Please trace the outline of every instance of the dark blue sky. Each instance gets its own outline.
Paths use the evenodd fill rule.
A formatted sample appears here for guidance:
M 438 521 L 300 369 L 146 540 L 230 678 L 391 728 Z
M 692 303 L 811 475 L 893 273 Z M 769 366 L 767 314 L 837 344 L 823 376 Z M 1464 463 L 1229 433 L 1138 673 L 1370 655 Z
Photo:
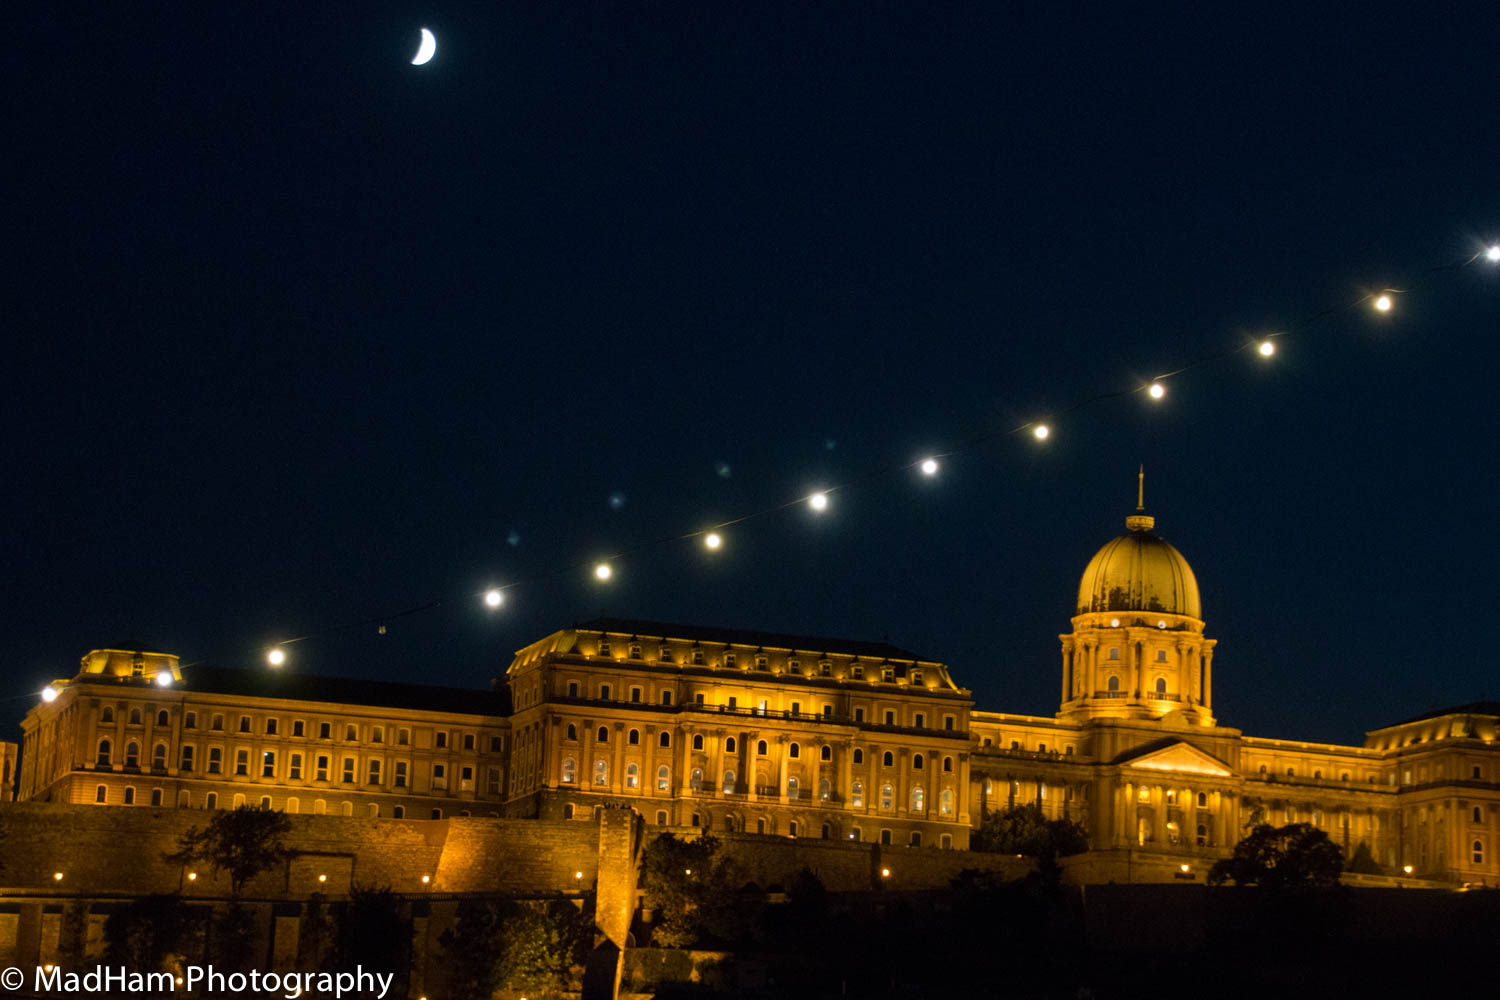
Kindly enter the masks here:
M 1496 378 L 1500 269 L 1484 264 L 1418 277 L 1500 240 L 1493 11 L 1201 9 L 973 5 L 552 3 L 458 5 L 49 5 L 17 12 L 7 61 L 4 482 L 4 702 L 18 718 L 47 679 L 71 675 L 82 652 L 134 633 L 189 660 L 255 664 L 266 641 L 372 619 L 441 597 L 441 609 L 298 643 L 294 669 L 474 686 L 501 672 L 515 647 L 597 613 L 892 641 L 946 662 L 986 709 L 1051 714 L 1078 574 L 1132 507 L 1136 463 L 1148 465 L 1148 507 L 1197 571 L 1216 654 L 1215 713 L 1252 734 L 1336 741 L 1432 707 L 1500 694 L 1487 637 L 1496 625 Z M 1175 377 L 1161 406 L 1132 394 L 1058 418 L 1052 442 L 1001 437 L 949 459 L 935 482 L 897 473 L 840 492 L 821 519 L 797 508 L 738 526 L 712 560 L 690 542 L 645 547 L 602 588 L 574 565 L 950 448 L 1277 330 L 1293 329 L 1270 364 L 1246 353 Z M 1387 285 L 1410 290 L 1385 319 L 1355 308 L 1299 329 L 1298 321 Z M 471 596 L 489 582 L 519 582 L 502 613 L 486 614 Z M 440 40 L 431 65 L 409 66 L 422 24 Z

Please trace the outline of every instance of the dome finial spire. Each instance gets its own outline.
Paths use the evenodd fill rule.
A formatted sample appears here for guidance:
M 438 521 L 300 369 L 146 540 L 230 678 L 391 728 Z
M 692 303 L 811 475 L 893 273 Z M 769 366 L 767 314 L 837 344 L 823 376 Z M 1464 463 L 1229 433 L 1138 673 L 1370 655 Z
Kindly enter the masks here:
M 1138 501 L 1136 511 L 1144 512 L 1144 467 L 1142 462 L 1138 472 Z
M 1144 513 L 1144 467 L 1142 463 L 1138 471 L 1138 500 L 1135 513 L 1125 519 L 1127 527 L 1130 531 L 1139 531 L 1150 532 L 1154 527 L 1154 518 Z

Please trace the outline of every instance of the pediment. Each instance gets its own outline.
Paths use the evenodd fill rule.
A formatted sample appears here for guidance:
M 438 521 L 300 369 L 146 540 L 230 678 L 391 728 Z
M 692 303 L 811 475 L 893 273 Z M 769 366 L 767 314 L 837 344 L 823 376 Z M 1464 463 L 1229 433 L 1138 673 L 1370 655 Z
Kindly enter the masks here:
M 1219 777 L 1231 777 L 1234 772 L 1221 760 L 1182 741 L 1176 741 L 1155 749 L 1147 749 L 1135 756 L 1118 760 L 1122 767 L 1134 769 L 1207 775 Z

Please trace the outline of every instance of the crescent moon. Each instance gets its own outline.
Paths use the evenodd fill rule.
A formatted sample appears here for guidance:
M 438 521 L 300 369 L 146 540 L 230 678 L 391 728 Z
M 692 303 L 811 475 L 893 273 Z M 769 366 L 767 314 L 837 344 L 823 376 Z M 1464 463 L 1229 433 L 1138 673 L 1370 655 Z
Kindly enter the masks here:
M 421 29 L 421 41 L 418 51 L 411 61 L 411 65 L 424 65 L 432 59 L 436 50 L 436 39 L 432 32 L 425 27 Z

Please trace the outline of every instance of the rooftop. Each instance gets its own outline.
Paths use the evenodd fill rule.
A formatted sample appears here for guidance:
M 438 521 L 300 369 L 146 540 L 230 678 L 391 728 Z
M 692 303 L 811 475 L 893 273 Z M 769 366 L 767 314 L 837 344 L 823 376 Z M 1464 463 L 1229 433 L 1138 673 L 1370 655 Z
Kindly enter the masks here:
M 197 664 L 182 668 L 183 681 L 175 687 L 195 692 L 409 709 L 475 715 L 509 716 L 509 698 L 497 691 L 387 682 L 353 678 L 302 674 L 291 671 L 251 670 Z
M 934 663 L 938 661 L 887 643 L 756 631 L 733 628 L 721 628 L 606 617 L 602 617 L 576 625 L 575 629 L 660 639 L 686 640 L 799 651 L 813 654 L 822 653 L 849 655 L 878 660 L 890 659 Z

